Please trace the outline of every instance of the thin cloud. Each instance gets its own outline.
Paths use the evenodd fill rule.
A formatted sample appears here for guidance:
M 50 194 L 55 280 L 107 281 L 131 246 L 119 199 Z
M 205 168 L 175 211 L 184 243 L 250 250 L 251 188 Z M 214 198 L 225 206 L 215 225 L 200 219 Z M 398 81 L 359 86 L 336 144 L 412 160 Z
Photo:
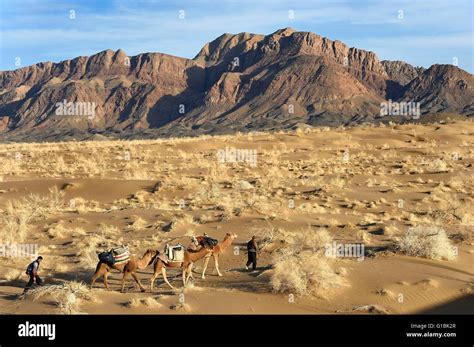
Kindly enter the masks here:
M 46 60 L 60 61 L 110 48 L 114 49 L 123 48 L 130 56 L 149 51 L 160 52 L 191 58 L 198 52 L 204 43 L 212 40 L 224 33 L 250 32 L 267 34 L 283 27 L 291 26 L 298 30 L 312 31 L 324 36 L 342 41 L 352 46 L 375 51 L 394 52 L 390 56 L 406 54 L 405 60 L 416 65 L 427 65 L 443 55 L 439 52 L 440 46 L 459 49 L 463 61 L 471 61 L 465 68 L 472 71 L 472 25 L 470 15 L 473 3 L 461 0 L 448 3 L 439 0 L 427 2 L 402 0 L 394 1 L 344 1 L 305 1 L 293 2 L 285 0 L 195 1 L 106 1 L 96 4 L 73 1 L 39 1 L 29 0 L 25 6 L 13 3 L 3 4 L 0 16 L 1 53 L 0 69 L 14 69 L 14 57 L 20 56 L 24 65 Z M 412 48 L 424 48 L 425 56 L 411 53 Z M 68 19 L 71 8 L 77 12 L 74 20 Z M 179 19 L 179 10 L 185 10 L 185 19 Z M 397 16 L 399 10 L 403 10 L 404 17 L 401 21 Z M 289 10 L 293 10 L 294 18 L 289 17 Z

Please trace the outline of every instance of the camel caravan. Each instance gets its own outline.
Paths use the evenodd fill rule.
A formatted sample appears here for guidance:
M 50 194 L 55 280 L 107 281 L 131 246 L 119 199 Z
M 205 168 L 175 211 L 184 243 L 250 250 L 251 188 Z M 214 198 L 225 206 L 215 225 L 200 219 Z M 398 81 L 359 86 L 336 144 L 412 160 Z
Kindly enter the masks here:
M 121 292 L 124 292 L 125 284 L 126 279 L 131 276 L 139 286 L 143 293 L 145 290 L 138 277 L 137 270 L 142 270 L 153 264 L 154 270 L 150 280 L 150 291 L 153 292 L 155 282 L 160 273 L 163 277 L 164 281 L 171 289 L 176 289 L 170 283 L 167 277 L 167 268 L 181 269 L 183 286 L 184 288 L 192 275 L 192 269 L 195 262 L 204 259 L 204 266 L 201 276 L 204 280 L 208 262 L 212 256 L 218 276 L 223 276 L 219 269 L 218 258 L 232 243 L 237 236 L 235 233 L 227 233 L 221 243 L 205 234 L 193 237 L 191 243 L 186 249 L 183 245 L 179 244 L 173 246 L 166 244 L 164 251 L 148 249 L 141 258 L 134 255 L 130 255 L 128 248 L 123 246 L 98 254 L 99 261 L 94 274 L 91 279 L 90 287 L 93 287 L 97 279 L 103 276 L 104 287 L 110 291 L 107 278 L 112 269 L 123 273 L 121 284 Z

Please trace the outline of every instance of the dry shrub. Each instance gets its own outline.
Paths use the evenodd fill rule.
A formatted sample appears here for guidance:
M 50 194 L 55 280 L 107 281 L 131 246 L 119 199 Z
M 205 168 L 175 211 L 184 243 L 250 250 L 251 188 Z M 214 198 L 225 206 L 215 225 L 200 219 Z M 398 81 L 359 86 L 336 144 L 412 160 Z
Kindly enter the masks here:
M 293 238 L 289 239 L 289 244 L 293 247 L 293 251 L 296 253 L 306 250 L 310 250 L 314 252 L 320 252 L 325 249 L 325 245 L 332 243 L 332 238 L 326 229 L 322 228 L 314 230 L 309 227 L 307 229 L 295 232 Z
M 77 241 L 74 241 L 74 245 L 78 250 L 76 256 L 79 260 L 79 264 L 83 267 L 88 268 L 97 266 L 98 260 L 97 254 L 102 251 L 107 250 L 115 246 L 123 244 L 123 238 L 119 237 L 120 232 L 119 228 L 101 223 L 99 227 L 99 231 L 93 234 L 89 234 L 87 237 Z
M 180 302 L 181 303 L 174 304 L 170 306 L 170 309 L 177 311 L 186 312 L 190 312 L 191 310 L 191 308 L 189 304 Z
M 81 197 L 76 197 L 70 200 L 69 199 L 68 207 L 69 211 L 72 211 L 81 214 L 89 212 L 103 212 L 104 210 L 100 207 L 100 203 L 96 201 L 91 200 L 87 200 Z
M 3 277 L 8 281 L 13 281 L 19 279 L 23 276 L 24 273 L 25 272 L 18 269 L 13 269 L 9 268 L 4 274 Z
M 447 183 L 447 186 L 450 188 L 455 191 L 463 191 L 466 187 L 466 179 L 468 179 L 467 177 L 463 177 L 463 179 L 462 179 L 458 176 L 454 176 L 456 177 L 452 177 Z
M 132 221 L 129 226 L 134 231 L 138 231 L 143 229 L 146 227 L 147 223 L 144 219 L 138 216 L 132 216 Z
M 32 218 L 32 211 L 28 209 L 23 209 L 21 205 L 18 201 L 8 201 L 6 205 L 4 213 L 0 217 L 0 241 L 5 244 L 16 242 L 22 242 L 26 237 L 27 232 L 28 228 L 28 223 Z
M 456 256 L 455 250 L 445 232 L 441 227 L 437 226 L 419 225 L 408 229 L 408 230 L 404 236 L 398 242 L 398 247 L 400 250 L 408 255 L 422 257 L 430 259 L 441 259 L 450 260 L 455 258 Z
M 440 159 L 437 159 L 429 163 L 427 168 L 428 172 L 433 173 L 438 173 L 449 172 L 448 167 L 445 161 Z
M 327 186 L 328 190 L 330 188 L 335 188 L 333 187 L 340 188 L 344 188 L 345 184 L 346 186 L 346 181 L 343 179 L 339 177 L 336 177 L 330 180 L 328 185 Z
M 371 242 L 371 238 L 369 234 L 365 231 L 364 230 L 360 230 L 357 232 L 356 239 L 365 244 L 370 244 Z
M 340 273 L 336 272 L 326 259 L 309 251 L 285 257 L 275 263 L 274 268 L 274 272 L 271 279 L 271 284 L 274 290 L 278 292 L 286 292 L 293 293 L 297 295 L 311 295 L 324 298 L 328 296 L 329 290 L 341 287 L 347 285 L 345 278 Z
M 213 215 L 209 214 L 203 214 L 199 216 L 198 216 L 196 220 L 198 224 L 204 224 L 212 222 L 214 219 Z
M 49 194 L 43 197 L 35 194 L 30 194 L 28 197 L 17 200 L 7 201 L 4 212 L 0 217 L 0 240 L 2 243 L 23 242 L 27 236 L 27 232 L 30 222 L 36 219 L 44 219 L 63 207 L 64 203 L 63 198 L 65 194 L 56 187 L 49 189 Z
M 53 238 L 63 238 L 71 236 L 77 237 L 86 235 L 86 231 L 84 229 L 80 228 L 74 228 L 74 229 L 66 227 L 64 221 L 60 220 L 62 221 L 60 221 L 49 226 L 47 230 L 48 235 Z
M 467 197 L 462 197 L 458 194 L 438 193 L 433 195 L 433 201 L 437 202 L 434 209 L 430 213 L 431 217 L 439 220 L 443 223 L 452 224 L 457 224 L 470 226 L 474 223 L 474 218 L 471 207 L 474 201 L 474 199 Z
M 126 304 L 127 307 L 132 308 L 142 307 L 144 306 L 150 308 L 159 308 L 164 306 L 162 304 L 158 302 L 158 300 L 152 297 L 140 298 L 134 297 L 136 298 L 133 298 L 129 301 Z
M 342 287 L 347 285 L 347 280 L 343 277 L 343 273 L 335 270 L 324 256 L 325 245 L 332 243 L 332 238 L 325 228 L 315 231 L 309 228 L 298 233 L 293 233 L 292 237 L 288 239 L 288 246 L 278 250 L 274 257 L 274 270 L 271 280 L 271 284 L 274 290 L 278 292 L 286 292 L 293 293 L 297 295 L 311 295 L 324 298 L 330 295 L 328 290 Z
M 266 250 L 270 248 L 269 246 L 272 245 L 284 244 L 288 245 L 288 239 L 293 235 L 282 228 L 273 227 L 269 222 L 267 227 L 263 228 L 253 229 L 253 233 L 257 238 L 257 240 L 260 250 Z
M 59 312 L 63 314 L 76 314 L 80 313 L 79 308 L 81 300 L 89 301 L 97 303 L 98 302 L 97 298 L 92 295 L 90 290 L 84 283 L 72 281 L 53 285 L 44 285 L 27 291 L 22 298 L 30 298 L 35 301 L 45 297 L 52 299 L 59 309 Z
M 186 214 L 180 214 L 179 216 L 178 214 L 174 220 L 176 224 L 175 226 L 179 226 L 190 225 L 195 224 L 195 221 L 192 215 Z M 199 217 L 204 221 L 204 223 L 212 218 L 203 215 L 203 216 Z

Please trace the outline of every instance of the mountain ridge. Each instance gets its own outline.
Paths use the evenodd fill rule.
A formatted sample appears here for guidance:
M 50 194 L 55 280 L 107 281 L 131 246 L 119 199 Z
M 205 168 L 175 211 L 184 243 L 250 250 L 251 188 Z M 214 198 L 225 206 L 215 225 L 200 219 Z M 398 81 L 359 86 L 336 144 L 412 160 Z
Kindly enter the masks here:
M 203 46 L 192 60 L 161 53 L 143 53 L 130 57 L 122 50 L 105 50 L 88 57 L 83 56 L 57 63 L 45 62 L 11 71 L 0 72 L 0 140 L 28 140 L 28 136 L 38 140 L 67 138 L 69 134 L 80 133 L 78 140 L 97 132 L 128 136 L 127 132 L 150 131 L 156 136 L 174 136 L 224 133 L 239 131 L 284 129 L 299 123 L 333 126 L 356 123 L 360 121 L 380 122 L 380 104 L 387 100 L 420 102 L 423 115 L 454 113 L 469 117 L 474 114 L 473 75 L 455 66 L 436 64 L 427 69 L 413 66 L 401 61 L 380 61 L 375 53 L 348 46 L 337 40 L 331 40 L 310 32 L 300 32 L 288 27 L 267 35 L 246 33 L 224 34 Z M 55 113 L 55 104 L 62 101 L 95 103 L 95 118 L 62 116 Z M 385 117 L 383 121 L 407 121 L 406 117 Z

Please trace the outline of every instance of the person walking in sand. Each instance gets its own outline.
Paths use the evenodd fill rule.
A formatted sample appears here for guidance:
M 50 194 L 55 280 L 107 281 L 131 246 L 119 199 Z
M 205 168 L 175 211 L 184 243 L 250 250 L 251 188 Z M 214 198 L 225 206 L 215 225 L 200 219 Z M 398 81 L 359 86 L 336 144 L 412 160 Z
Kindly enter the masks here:
M 25 290 L 26 291 L 31 288 L 31 287 L 35 281 L 37 285 L 41 286 L 43 283 L 42 279 L 38 276 L 39 268 L 40 264 L 44 257 L 40 256 L 36 259 L 36 260 L 29 264 L 26 271 L 26 274 L 30 276 L 30 278 L 28 284 L 26 285 Z
M 252 238 L 247 244 L 248 262 L 247 260 L 246 266 L 247 271 L 252 263 L 252 269 L 256 271 L 257 261 L 257 255 L 259 251 L 258 246 L 256 240 L 256 236 L 252 236 Z

